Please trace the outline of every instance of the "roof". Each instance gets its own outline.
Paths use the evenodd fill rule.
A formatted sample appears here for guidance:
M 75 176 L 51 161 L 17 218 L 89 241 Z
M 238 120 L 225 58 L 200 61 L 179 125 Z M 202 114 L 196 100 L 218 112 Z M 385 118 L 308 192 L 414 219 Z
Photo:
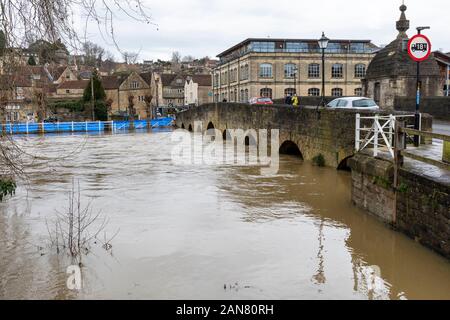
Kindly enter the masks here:
M 161 82 L 163 86 L 170 86 L 172 82 L 177 76 L 176 74 L 161 74 L 160 76 Z
M 53 80 L 54 81 L 58 80 L 66 69 L 67 69 L 67 66 L 51 66 L 47 67 L 48 70 L 50 75 L 52 76 Z
M 276 38 L 249 38 L 237 44 L 221 53 L 217 55 L 217 57 L 221 57 L 241 47 L 250 43 L 251 42 L 300 42 L 317 43 L 319 39 L 296 39 Z M 367 40 L 341 39 L 331 39 L 330 42 L 333 43 L 371 43 L 371 40 Z
M 191 78 L 194 83 L 198 83 L 199 86 L 206 86 L 210 87 L 212 84 L 212 79 L 211 75 L 193 75 Z
M 396 22 L 396 27 L 399 32 L 395 40 L 385 47 L 378 51 L 367 68 L 366 77 L 367 80 L 384 78 L 395 78 L 399 76 L 404 77 L 417 77 L 417 63 L 410 58 L 406 49 L 409 38 L 406 32 L 409 28 L 410 24 L 409 20 L 407 20 L 405 12 L 407 8 L 404 4 L 400 8 L 401 14 L 400 19 Z M 421 62 L 421 75 L 428 77 L 439 77 L 440 71 L 434 55 L 433 53 L 426 61 Z
M 60 84 L 57 88 L 60 89 L 83 89 L 83 90 L 88 86 L 89 82 L 89 80 L 78 80 L 74 81 L 66 81 Z
M 153 72 L 144 72 L 146 73 L 141 73 L 139 74 L 149 86 L 151 85 L 152 73 Z
M 102 84 L 104 89 L 107 90 L 118 89 L 122 83 L 126 78 L 125 76 L 121 75 L 113 75 L 111 76 L 105 76 L 101 78 Z

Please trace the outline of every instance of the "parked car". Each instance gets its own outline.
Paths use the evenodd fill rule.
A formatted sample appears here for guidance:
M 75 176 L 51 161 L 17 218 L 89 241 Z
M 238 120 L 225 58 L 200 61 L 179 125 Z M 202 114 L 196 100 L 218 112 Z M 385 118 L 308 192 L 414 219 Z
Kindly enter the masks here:
M 249 100 L 250 105 L 251 104 L 269 105 L 273 104 L 273 102 L 270 98 L 266 97 L 254 97 Z
M 58 119 L 55 117 L 49 117 L 43 121 L 45 122 L 43 123 L 54 123 L 58 122 Z
M 373 99 L 362 97 L 341 97 L 343 98 L 338 98 L 328 103 L 327 107 L 335 109 L 343 109 L 364 110 L 376 111 L 380 110 L 380 108 Z

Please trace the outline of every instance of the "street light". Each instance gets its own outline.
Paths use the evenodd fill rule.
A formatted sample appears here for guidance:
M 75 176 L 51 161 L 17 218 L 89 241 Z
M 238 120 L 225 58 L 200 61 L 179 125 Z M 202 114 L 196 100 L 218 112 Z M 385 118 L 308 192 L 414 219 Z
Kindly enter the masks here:
M 322 96 L 321 103 L 322 107 L 325 107 L 326 103 L 325 98 L 325 51 L 328 46 L 329 40 L 330 39 L 325 36 L 324 32 L 322 32 L 322 36 L 318 41 L 319 48 L 321 49 L 322 55 Z

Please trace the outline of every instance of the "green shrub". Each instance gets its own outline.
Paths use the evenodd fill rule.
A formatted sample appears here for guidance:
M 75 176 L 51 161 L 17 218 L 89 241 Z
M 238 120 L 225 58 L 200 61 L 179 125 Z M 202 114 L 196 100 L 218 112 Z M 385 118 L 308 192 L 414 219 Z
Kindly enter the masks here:
M 3 198 L 9 195 L 13 195 L 15 191 L 16 187 L 16 183 L 11 179 L 7 178 L 5 179 L 1 179 L 0 177 L 0 203 L 3 199 Z
M 322 154 L 318 154 L 320 155 L 315 156 L 312 160 L 314 164 L 315 165 L 320 167 L 324 167 L 325 165 L 325 159 L 323 155 Z

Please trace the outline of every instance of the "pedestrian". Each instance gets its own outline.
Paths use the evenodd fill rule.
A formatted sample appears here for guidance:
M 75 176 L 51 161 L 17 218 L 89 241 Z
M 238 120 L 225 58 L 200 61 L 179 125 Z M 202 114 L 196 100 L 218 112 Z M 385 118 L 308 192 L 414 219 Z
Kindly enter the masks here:
M 285 104 L 290 105 L 291 105 L 292 101 L 292 98 L 290 94 L 287 94 L 285 98 Z
M 294 94 L 293 98 L 292 99 L 292 105 L 295 106 L 299 106 L 299 100 L 297 94 Z
M 222 102 L 225 103 L 227 102 L 227 99 L 225 97 Z

